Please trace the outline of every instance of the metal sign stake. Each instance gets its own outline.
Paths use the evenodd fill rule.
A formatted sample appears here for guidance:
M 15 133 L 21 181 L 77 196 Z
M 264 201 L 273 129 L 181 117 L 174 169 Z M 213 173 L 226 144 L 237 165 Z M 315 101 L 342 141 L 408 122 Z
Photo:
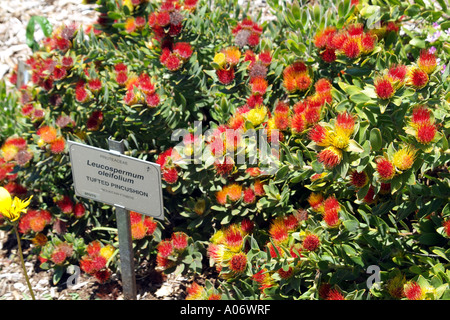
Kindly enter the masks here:
M 136 300 L 137 298 L 136 281 L 134 263 L 134 255 L 132 243 L 131 226 L 129 210 L 126 210 L 123 206 L 115 205 L 119 242 L 120 263 L 121 275 L 124 298 L 126 300 Z M 108 144 L 111 151 L 123 154 L 124 152 L 124 143 L 122 139 L 120 142 L 115 141 L 108 137 Z

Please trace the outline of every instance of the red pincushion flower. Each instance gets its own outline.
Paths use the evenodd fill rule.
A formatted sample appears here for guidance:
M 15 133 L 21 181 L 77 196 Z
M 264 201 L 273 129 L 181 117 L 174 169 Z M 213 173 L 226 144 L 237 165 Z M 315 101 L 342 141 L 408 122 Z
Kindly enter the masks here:
M 292 130 L 296 133 L 300 133 L 304 131 L 306 128 L 306 122 L 304 114 L 296 114 L 292 117 L 291 126 Z
M 388 76 L 389 76 L 395 81 L 404 82 L 406 79 L 407 72 L 408 70 L 407 66 L 403 65 L 399 64 L 401 65 L 393 65 L 388 71 Z
M 326 47 L 332 47 L 332 42 L 335 35 L 337 31 L 335 27 L 328 27 L 323 30 L 319 31 L 315 36 L 314 39 L 314 43 L 317 48 L 322 49 Z
M 287 241 L 289 233 L 288 234 L 288 229 L 286 226 L 282 217 L 279 217 L 274 220 L 271 225 L 269 229 L 269 233 L 275 243 L 281 243 L 285 241 Z
M 307 90 L 311 85 L 312 81 L 311 77 L 306 73 L 305 73 L 296 77 L 296 85 L 298 90 L 303 91 Z
M 430 74 L 436 69 L 437 65 L 437 60 L 435 55 L 428 50 L 423 49 L 425 50 L 421 50 L 420 55 L 417 61 L 417 63 L 420 69 L 424 71 L 428 74 Z
M 411 281 L 404 285 L 404 293 L 407 299 L 410 300 L 422 300 L 423 296 L 423 292 L 421 287 L 417 282 Z
M 394 166 L 392 162 L 385 158 L 380 158 L 376 160 L 376 169 L 379 175 L 380 179 L 385 181 L 389 180 L 393 178 L 395 174 L 395 170 Z
M 335 49 L 332 49 L 328 48 L 324 50 L 320 55 L 323 61 L 328 62 L 326 63 L 331 63 L 335 61 L 336 61 L 337 57 L 336 54 Z
M 414 68 L 411 68 L 408 74 L 408 79 L 407 81 L 408 85 L 412 86 L 415 88 L 420 90 L 426 86 L 429 80 L 429 78 L 427 73 L 421 69 L 413 67 Z
M 250 82 L 252 93 L 252 94 L 263 95 L 265 94 L 268 87 L 268 85 L 267 80 L 261 77 L 254 77 Z
M 162 27 L 167 26 L 170 22 L 170 16 L 169 12 L 165 11 L 162 11 L 156 14 L 156 22 L 158 25 Z M 150 23 L 150 20 L 149 21 Z
M 426 123 L 421 125 L 417 128 L 417 130 L 416 137 L 418 142 L 422 144 L 427 144 L 433 141 L 437 131 L 436 124 Z
M 87 102 L 89 98 L 89 96 L 88 92 L 84 86 L 84 85 L 83 81 L 76 86 L 75 93 L 75 98 L 78 102 L 83 103 Z
M 317 157 L 319 162 L 323 163 L 324 166 L 328 169 L 332 169 L 338 165 L 341 161 L 343 156 L 341 150 L 333 146 L 330 146 L 320 152 Z
M 153 235 L 157 228 L 157 223 L 152 219 L 154 218 L 146 216 L 145 218 L 144 216 L 144 225 L 147 229 L 146 235 Z
M 74 204 L 73 203 L 69 196 L 65 195 L 61 200 L 57 201 L 57 205 L 63 213 L 64 213 L 68 214 L 73 212 L 73 208 Z
M 108 270 L 102 270 L 95 272 L 94 276 L 98 281 L 100 283 L 104 283 L 110 278 L 111 274 L 112 273 Z
M 235 226 L 231 226 L 225 230 L 224 235 L 224 240 L 226 245 L 232 250 L 237 250 L 242 247 L 243 241 L 243 236 L 239 228 L 233 227 Z
M 178 172 L 176 168 L 168 168 L 163 171 L 163 179 L 169 184 L 173 184 L 177 182 L 178 178 Z
M 329 143 L 328 134 L 328 130 L 319 124 L 317 124 L 309 131 L 308 136 L 308 138 L 316 143 L 317 145 L 322 146 L 327 146 Z
M 389 99 L 394 95 L 395 91 L 393 85 L 391 81 L 388 77 L 381 77 L 383 78 L 379 78 L 375 79 L 374 83 L 375 87 L 375 92 L 378 97 L 379 98 L 384 100 Z
M 326 78 L 322 78 L 318 80 L 317 81 L 314 85 L 316 92 L 321 92 L 319 93 L 327 92 L 331 91 L 332 87 L 332 86 L 331 82 L 327 79 Z
M 51 260 L 56 264 L 59 265 L 63 264 L 66 258 L 66 253 L 63 251 L 54 251 L 51 256 Z
M 253 222 L 249 219 L 248 218 L 244 218 L 241 223 L 241 230 L 243 233 L 244 234 L 250 234 L 253 230 L 255 226 L 254 222 Z
M 243 191 L 243 201 L 248 204 L 254 203 L 256 199 L 256 196 L 253 190 L 254 189 L 248 188 Z
M 74 214 L 76 218 L 80 218 L 85 215 L 86 210 L 85 206 L 81 203 L 76 203 L 74 207 Z
M 345 298 L 339 290 L 335 289 L 330 289 L 332 290 L 329 290 L 326 300 L 345 300 Z
M 318 236 L 314 234 L 309 234 L 304 238 L 303 243 L 303 248 L 308 251 L 313 251 L 317 250 L 320 245 L 320 240 Z
M 448 238 L 449 237 L 450 239 L 450 219 L 448 219 L 444 221 L 443 224 L 444 230 Z
M 358 43 L 356 39 L 354 38 L 348 38 L 343 44 L 341 49 L 346 57 L 350 59 L 354 59 L 358 57 L 361 53 L 361 51 Z
M 179 42 L 175 44 L 173 48 L 173 52 L 177 54 L 182 59 L 185 61 L 190 58 L 193 52 L 192 48 L 190 44 L 185 42 Z
M 88 86 L 91 91 L 96 92 L 100 91 L 102 87 L 102 83 L 100 79 L 99 78 L 95 78 L 88 81 Z
M 411 119 L 413 124 L 418 125 L 426 124 L 430 122 L 431 120 L 431 113 L 429 109 L 422 105 L 418 105 L 420 106 L 416 106 L 413 110 Z
M 174 54 L 169 54 L 169 55 L 165 61 L 164 60 L 164 65 L 171 71 L 177 71 L 181 66 L 181 61 L 179 57 L 178 59 L 178 56 Z
M 227 85 L 231 83 L 234 79 L 235 77 L 233 68 L 229 68 L 231 69 L 220 69 L 216 70 L 216 74 L 218 78 L 218 79 L 222 84 Z
M 174 233 L 173 233 L 171 238 L 172 244 L 175 250 L 181 250 L 179 251 L 186 249 L 188 245 L 188 235 L 183 232 L 176 232 Z
M 171 242 L 172 241 L 164 240 L 160 242 L 157 247 L 158 253 L 161 257 L 165 257 L 165 258 L 169 256 L 173 253 L 173 246 Z
M 365 171 L 359 172 L 355 170 L 351 173 L 350 180 L 352 185 L 358 188 L 361 188 L 365 186 L 368 182 L 368 177 Z
M 235 273 L 242 273 L 245 271 L 247 264 L 247 257 L 243 252 L 235 254 L 231 257 L 229 264 L 229 268 Z

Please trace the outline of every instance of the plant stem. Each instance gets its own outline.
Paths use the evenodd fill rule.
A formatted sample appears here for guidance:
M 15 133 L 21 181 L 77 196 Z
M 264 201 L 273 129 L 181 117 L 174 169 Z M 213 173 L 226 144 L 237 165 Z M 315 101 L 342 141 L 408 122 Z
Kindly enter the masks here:
M 19 232 L 18 232 L 16 224 L 13 224 L 17 240 L 18 246 L 19 255 L 25 278 L 31 295 L 32 299 L 35 300 L 34 292 L 33 292 L 29 278 L 27 272 L 24 261 L 23 255 L 20 238 Z

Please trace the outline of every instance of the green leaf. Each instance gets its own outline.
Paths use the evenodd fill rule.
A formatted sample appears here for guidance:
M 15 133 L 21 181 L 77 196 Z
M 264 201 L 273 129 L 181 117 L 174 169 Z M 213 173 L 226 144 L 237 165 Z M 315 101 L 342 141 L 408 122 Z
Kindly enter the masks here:
M 382 146 L 382 138 L 381 131 L 377 128 L 373 128 L 370 132 L 369 139 L 373 150 L 376 151 L 380 150 Z
M 422 49 L 426 47 L 426 44 L 424 40 L 418 38 L 414 38 L 410 40 L 409 44 L 411 44 L 411 45 L 419 48 L 423 48 Z
M 35 28 L 36 23 L 40 26 L 43 32 L 46 37 L 50 37 L 53 29 L 51 24 L 45 17 L 39 16 L 32 16 L 29 21 L 26 28 L 26 42 L 28 46 L 34 50 L 38 50 L 38 45 L 34 38 Z

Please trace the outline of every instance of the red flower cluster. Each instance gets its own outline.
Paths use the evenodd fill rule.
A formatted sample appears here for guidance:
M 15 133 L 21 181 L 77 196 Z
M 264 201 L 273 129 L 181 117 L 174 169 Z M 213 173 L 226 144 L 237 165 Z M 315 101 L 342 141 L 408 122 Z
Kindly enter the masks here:
M 86 211 L 86 209 L 84 205 L 80 202 L 76 203 L 74 203 L 70 197 L 66 195 L 65 195 L 61 197 L 56 201 L 57 208 L 58 207 L 61 211 L 61 212 L 68 215 L 72 215 L 72 214 L 76 217 L 74 218 L 79 218 L 83 217 Z
M 80 263 L 80 269 L 89 274 L 95 276 L 97 280 L 101 283 L 106 282 L 109 278 L 111 274 L 110 270 L 106 266 L 108 261 L 112 256 L 115 250 L 111 245 L 104 246 L 97 240 L 96 240 L 88 244 L 86 248 L 86 254 L 81 258 Z
M 313 210 L 321 213 L 323 217 L 323 221 L 325 222 L 328 227 L 337 227 L 340 223 L 339 212 L 341 208 L 339 203 L 335 196 L 330 196 L 327 198 L 325 200 L 322 194 L 313 193 L 309 196 L 308 201 Z
M 305 63 L 301 61 L 298 61 L 286 67 L 283 71 L 283 85 L 287 91 L 291 93 L 297 91 L 305 91 L 310 88 L 313 81 L 311 74 L 312 74 L 310 68 L 307 67 Z
M 158 106 L 160 102 L 160 98 L 153 83 L 152 82 L 150 76 L 146 73 L 141 73 L 138 77 L 136 76 L 129 78 L 126 84 L 126 93 L 124 99 L 124 101 L 127 105 L 142 104 L 152 108 Z
M 50 260 L 56 264 L 57 265 L 62 265 L 66 260 L 67 259 L 71 257 L 73 253 L 73 249 L 72 245 L 66 242 L 61 242 L 63 243 L 60 243 L 55 246 L 50 258 Z
M 437 126 L 431 110 L 430 110 L 425 106 L 419 105 L 414 107 L 410 119 L 410 126 L 415 137 L 418 142 L 422 144 L 427 144 L 431 143 L 434 139 L 436 135 L 437 131 Z
M 33 154 L 28 149 L 27 142 L 24 138 L 12 136 L 6 139 L 2 146 L 0 150 L 3 157 L 0 161 L 0 180 L 4 179 L 7 175 L 13 169 L 14 165 L 11 161 L 15 161 L 19 166 L 24 166 L 33 158 Z
M 249 186 L 245 188 L 241 185 L 237 183 L 231 183 L 225 186 L 223 186 L 221 190 L 216 192 L 216 200 L 218 204 L 224 205 L 227 203 L 237 202 L 237 201 L 242 199 L 245 204 L 250 204 L 255 202 L 257 197 L 263 196 L 265 193 L 263 186 L 264 185 L 258 178 Z
M 72 41 L 77 31 L 78 26 L 74 24 L 69 25 L 63 25 L 53 31 L 52 36 L 44 40 L 44 46 L 50 51 L 55 50 L 59 50 L 65 52 L 72 47 Z
M 176 161 L 180 159 L 179 153 L 173 148 L 169 148 L 158 156 L 157 160 L 155 162 L 160 165 L 162 174 L 163 176 L 163 180 L 169 184 L 173 184 L 177 182 L 178 178 L 178 167 Z
M 136 240 L 142 239 L 146 236 L 150 236 L 154 234 L 154 233 L 157 228 L 157 224 L 152 217 L 146 216 L 136 212 L 130 210 L 130 218 L 132 238 Z
M 269 228 L 269 233 L 275 244 L 286 244 L 289 239 L 289 234 L 296 230 L 299 226 L 299 222 L 295 215 L 289 215 L 285 217 L 281 216 L 274 219 L 271 224 Z
M 373 51 L 377 42 L 377 36 L 371 32 L 365 32 L 363 24 L 351 24 L 342 30 L 338 31 L 336 27 L 328 27 L 318 32 L 314 38 L 314 44 L 320 50 L 320 55 L 323 60 L 328 63 L 334 62 L 337 58 L 337 55 L 342 55 L 350 59 L 355 59 L 363 55 L 368 54 Z
M 193 52 L 193 50 L 190 44 L 185 42 L 179 42 L 177 43 L 165 42 L 162 48 L 162 53 L 160 57 L 160 61 L 168 70 L 172 71 L 176 71 L 180 69 L 184 63 L 189 60 Z
M 19 222 L 19 231 L 24 234 L 32 231 L 37 233 L 43 231 L 46 225 L 51 224 L 52 216 L 50 212 L 46 210 L 37 210 L 29 209 L 26 214 L 22 215 Z
M 157 267 L 158 267 L 164 270 L 174 265 L 176 261 L 188 246 L 188 240 L 189 238 L 187 234 L 183 232 L 174 232 L 171 237 L 171 238 L 163 240 L 158 244 L 157 249 L 157 257 L 156 255 Z
M 232 30 L 232 34 L 234 35 L 235 39 L 235 44 L 240 47 L 248 46 L 250 47 L 254 47 L 258 45 L 260 40 L 260 37 L 263 31 L 261 26 L 254 22 L 250 18 L 246 18 L 235 26 Z
M 331 92 L 332 86 L 331 82 L 327 79 L 321 77 L 314 85 L 315 89 L 315 93 L 306 97 L 303 101 L 297 102 L 293 107 L 294 115 L 293 113 L 291 124 L 291 130 L 295 133 L 300 133 L 304 132 L 307 128 L 315 125 L 321 119 L 322 110 L 326 104 L 332 102 L 332 97 Z

